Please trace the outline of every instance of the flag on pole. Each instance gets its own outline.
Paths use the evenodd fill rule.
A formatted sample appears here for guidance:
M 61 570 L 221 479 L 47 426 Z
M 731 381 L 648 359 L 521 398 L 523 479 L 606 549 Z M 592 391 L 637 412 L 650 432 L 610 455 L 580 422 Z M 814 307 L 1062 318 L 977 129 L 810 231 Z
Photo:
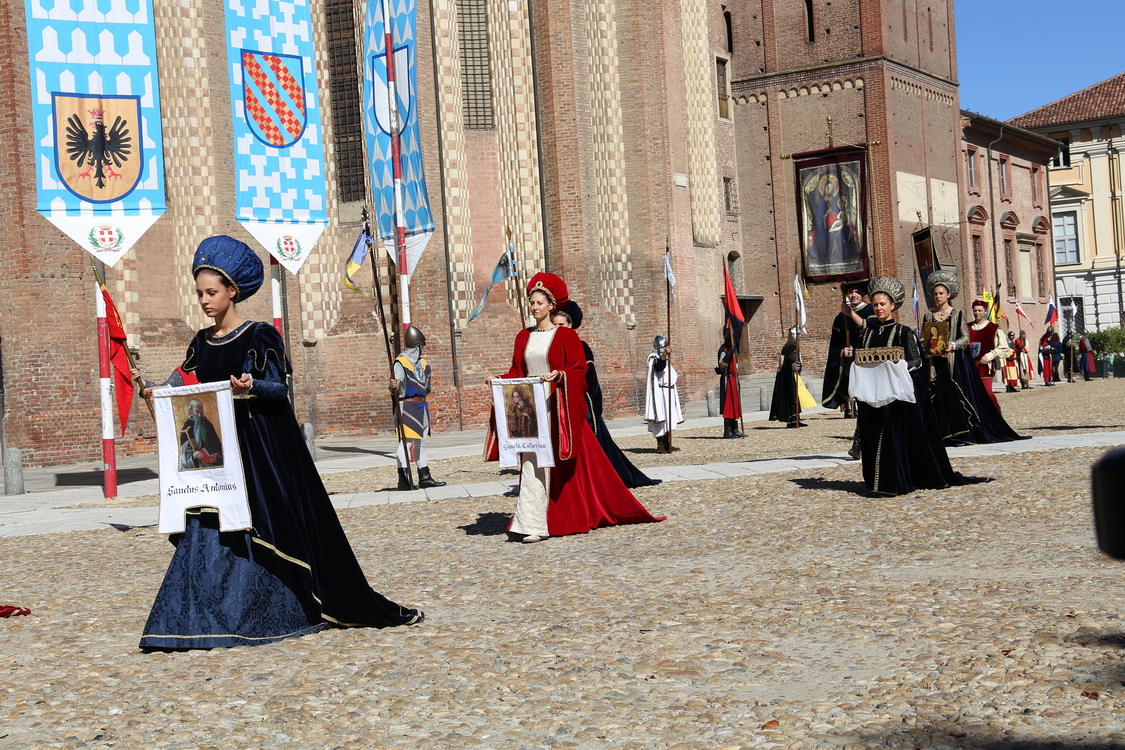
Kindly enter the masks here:
M 368 254 L 368 248 L 372 238 L 364 229 L 360 233 L 346 262 L 344 272 L 345 276 L 344 285 L 348 288 L 369 298 L 375 298 L 370 294 L 364 292 L 355 285 L 353 276 L 362 266 Z
M 1034 325 L 1029 317 L 1026 313 L 1022 308 L 1018 300 L 1015 303 L 1015 310 L 1018 317 L 1022 317 L 1024 319 L 1034 328 Z
M 675 297 L 674 287 L 676 283 L 676 278 L 672 267 L 670 251 L 666 251 L 663 276 L 667 279 L 669 286 L 672 291 L 673 297 Z
M 469 318 L 466 324 L 471 323 L 483 310 L 489 294 L 492 288 L 497 284 L 511 277 L 517 276 L 514 258 L 509 247 L 502 255 L 493 272 L 489 283 L 480 302 Z
M 796 273 L 794 281 L 795 300 L 797 313 L 799 322 L 798 326 L 800 333 L 806 333 L 807 316 L 805 302 L 807 294 L 802 285 L 800 275 Z
M 726 264 L 723 264 L 725 297 L 726 320 L 725 327 L 729 326 L 732 330 L 732 343 L 737 351 L 745 323 L 745 319 L 742 313 Z
M 23 81 L 27 122 L 19 122 L 20 130 L 5 131 L 5 139 L 27 150 L 27 163 L 38 171 L 8 180 L 9 191 L 34 192 L 38 212 L 92 256 L 112 267 L 166 211 L 160 81 L 157 63 L 157 41 L 152 1 L 96 3 L 26 1 L 4 3 L 5 8 L 24 6 L 27 76 Z M 10 91 L 17 78 L 14 62 L 22 57 L 11 51 L 5 71 Z
M 100 286 L 106 309 L 109 340 L 109 356 L 114 372 L 115 392 L 122 433 L 124 436 L 135 391 L 132 378 L 127 350 L 127 339 L 119 313 L 103 282 Z
M 988 320 L 997 325 L 1001 319 L 1007 320 L 1007 316 L 1003 313 L 998 299 L 988 290 L 982 290 L 981 298 L 988 306 L 986 315 Z
M 417 0 L 397 0 L 387 3 L 391 10 L 390 19 L 384 18 L 384 3 L 379 0 L 368 0 L 363 69 L 364 125 L 375 210 L 375 233 L 383 242 L 392 261 L 398 265 L 395 184 L 391 131 L 397 126 L 401 172 L 401 208 L 405 224 L 407 267 L 399 272 L 411 275 L 435 230 L 424 170 L 417 90 Z M 392 31 L 394 86 L 397 100 L 398 122 L 390 123 L 390 110 L 386 36 L 388 21 Z
M 916 323 L 920 321 L 919 316 L 919 298 L 917 281 L 915 281 L 913 285 L 912 303 L 913 311 L 913 315 Z
M 1053 325 L 1057 323 L 1058 317 L 1058 312 L 1053 295 L 1050 295 L 1045 321 L 1044 325 Z

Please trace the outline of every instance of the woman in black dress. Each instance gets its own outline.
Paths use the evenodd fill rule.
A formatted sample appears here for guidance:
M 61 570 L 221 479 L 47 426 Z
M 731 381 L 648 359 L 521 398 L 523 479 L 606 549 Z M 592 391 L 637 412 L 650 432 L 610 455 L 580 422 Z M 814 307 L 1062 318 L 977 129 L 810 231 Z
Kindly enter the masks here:
M 918 339 L 910 328 L 895 321 L 893 315 L 905 298 L 905 289 L 897 278 L 879 275 L 868 282 L 874 316 L 863 320 L 853 314 L 855 321 L 861 325 L 860 343 L 843 351 L 845 357 L 856 356 L 849 387 L 857 403 L 863 477 L 869 494 L 877 496 L 895 496 L 921 489 L 940 489 L 963 481 L 952 469 L 941 438 L 936 433 L 932 412 L 927 402 L 927 381 L 922 371 L 922 353 Z M 864 364 L 863 350 L 878 350 L 884 361 L 874 364 Z
M 615 443 L 603 419 L 603 398 L 592 352 L 586 342 L 582 341 L 587 364 L 586 377 L 586 396 L 587 406 L 586 419 L 607 457 L 626 487 L 631 488 L 660 484 L 662 480 L 650 478 L 634 466 Z M 571 299 L 554 314 L 553 321 L 556 325 L 577 329 L 581 326 L 583 315 L 581 308 Z
M 333 627 L 384 627 L 417 623 L 425 619 L 422 611 L 403 607 L 374 591 L 367 582 L 336 515 L 307 448 L 288 399 L 287 375 L 291 372 L 280 334 L 270 324 L 241 320 L 234 305 L 255 293 L 263 281 L 263 264 L 248 246 L 228 236 L 206 238 L 199 246 L 193 264 L 197 295 L 204 313 L 216 324 L 195 334 L 183 364 L 163 386 L 229 380 L 233 392 L 238 439 L 253 526 L 251 531 L 220 532 L 217 509 L 206 506 L 188 509 L 185 532 L 170 537 L 176 549 L 148 619 L 140 644 L 145 649 L 176 649 L 260 645 Z

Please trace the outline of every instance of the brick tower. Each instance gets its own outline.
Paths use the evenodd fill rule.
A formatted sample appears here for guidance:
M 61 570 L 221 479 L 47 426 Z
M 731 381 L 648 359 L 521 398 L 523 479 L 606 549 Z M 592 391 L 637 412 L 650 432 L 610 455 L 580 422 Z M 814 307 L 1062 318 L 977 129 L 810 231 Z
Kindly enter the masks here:
M 960 135 L 952 0 L 811 0 L 784 3 L 762 0 L 730 8 L 733 49 L 730 59 L 741 194 L 755 196 L 754 202 L 743 201 L 742 255 L 747 289 L 765 298 L 750 321 L 750 341 L 764 344 L 765 351 L 755 350 L 754 362 L 767 364 L 779 348 L 781 331 L 793 323 L 793 275 L 801 256 L 794 165 L 785 155 L 828 148 L 827 121 L 830 116 L 835 145 L 881 142 L 869 150 L 868 208 L 870 272 L 897 275 L 910 292 L 916 270 L 911 234 L 922 223 L 934 226 L 935 249 L 943 266 L 963 267 L 958 229 L 958 172 Z M 822 363 L 830 321 L 841 300 L 839 284 L 809 284 L 809 362 Z M 908 302 L 901 312 L 900 321 L 913 325 Z

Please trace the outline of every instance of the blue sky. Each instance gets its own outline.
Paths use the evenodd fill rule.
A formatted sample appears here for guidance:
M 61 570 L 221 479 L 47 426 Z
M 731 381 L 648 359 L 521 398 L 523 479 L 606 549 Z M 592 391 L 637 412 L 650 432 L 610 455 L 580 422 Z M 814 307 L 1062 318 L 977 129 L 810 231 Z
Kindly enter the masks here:
M 1125 0 L 1074 0 L 1064 3 L 1041 0 L 955 0 L 960 107 L 1000 120 L 1007 120 L 1125 71 Z

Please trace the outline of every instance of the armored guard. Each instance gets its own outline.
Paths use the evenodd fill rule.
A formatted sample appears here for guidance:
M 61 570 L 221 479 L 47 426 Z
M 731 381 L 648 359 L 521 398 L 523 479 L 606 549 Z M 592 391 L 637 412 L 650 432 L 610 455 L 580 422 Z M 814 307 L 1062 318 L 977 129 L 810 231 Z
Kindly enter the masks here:
M 648 356 L 647 362 L 646 397 L 645 418 L 650 432 L 657 440 L 657 453 L 664 454 L 679 450 L 671 444 L 671 431 L 684 421 L 679 400 L 677 384 L 678 377 L 676 371 L 669 361 L 670 348 L 668 339 L 662 336 L 656 336 L 653 342 L 653 349 Z
M 419 487 L 428 488 L 444 486 L 445 482 L 437 482 L 431 476 L 426 455 L 426 440 L 429 436 L 430 426 L 427 398 L 432 389 L 431 368 L 421 354 L 426 341 L 424 334 L 417 327 L 409 326 L 404 335 L 405 349 L 395 361 L 390 388 L 399 400 L 402 432 L 397 451 L 398 479 L 397 490 L 411 490 L 409 477 L 407 473 L 408 461 L 413 461 L 418 468 Z M 400 426 L 396 419 L 396 429 Z

